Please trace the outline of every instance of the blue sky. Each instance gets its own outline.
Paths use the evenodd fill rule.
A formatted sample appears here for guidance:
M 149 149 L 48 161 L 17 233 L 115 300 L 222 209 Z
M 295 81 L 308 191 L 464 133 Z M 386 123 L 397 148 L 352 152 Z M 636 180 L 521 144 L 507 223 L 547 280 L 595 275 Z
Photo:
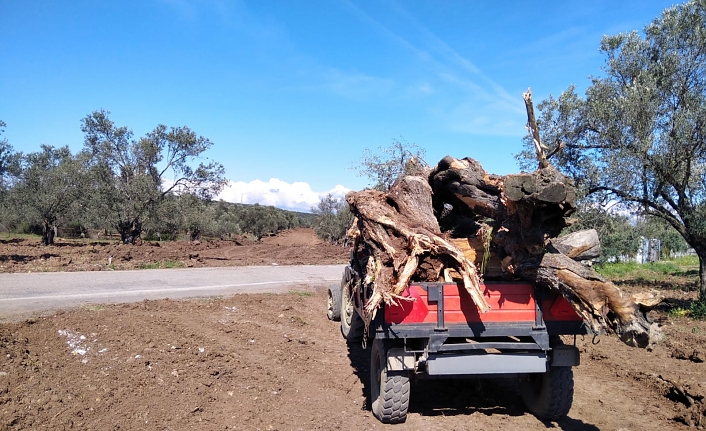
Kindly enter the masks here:
M 107 109 L 116 125 L 130 127 L 138 138 L 159 125 L 186 126 L 215 143 L 206 155 L 224 164 L 231 183 L 221 196 L 229 201 L 270 205 L 306 211 L 328 192 L 341 196 L 347 189 L 360 190 L 370 183 L 351 169 L 366 150 L 389 146 L 394 139 L 416 144 L 426 151 L 426 161 L 433 165 L 445 155 L 476 158 L 490 173 L 505 174 L 519 171 L 512 156 L 520 150 L 526 117 L 521 94 L 530 86 L 536 103 L 575 84 L 582 93 L 592 75 L 600 75 L 604 60 L 598 49 L 602 35 L 642 29 L 674 1 L 457 1 L 377 0 L 277 1 L 161 0 L 119 1 L 26 1 L 0 0 L 0 119 L 8 123 L 3 135 L 17 151 L 31 152 L 46 144 L 80 150 L 84 142 L 79 121 L 94 110 Z

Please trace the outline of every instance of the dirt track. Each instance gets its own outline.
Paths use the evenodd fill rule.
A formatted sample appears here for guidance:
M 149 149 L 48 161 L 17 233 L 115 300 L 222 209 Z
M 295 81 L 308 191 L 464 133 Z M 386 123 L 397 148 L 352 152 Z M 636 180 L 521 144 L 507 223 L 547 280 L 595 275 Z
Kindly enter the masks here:
M 120 305 L 94 306 L 25 321 L 0 325 L 0 430 L 38 429 L 153 430 L 216 430 L 379 429 L 384 427 L 371 416 L 367 404 L 368 359 L 359 346 L 348 346 L 341 337 L 337 324 L 326 319 L 324 286 L 298 286 L 286 295 L 261 294 L 185 301 L 162 300 Z M 683 318 L 673 318 L 657 310 L 652 316 L 662 322 L 667 340 L 650 351 L 632 349 L 607 336 L 595 345 L 590 337 L 578 340 L 583 363 L 575 369 L 576 390 L 574 404 L 568 418 L 557 423 L 543 423 L 524 411 L 514 380 L 421 381 L 414 384 L 408 422 L 393 429 L 428 430 L 494 429 L 633 430 L 685 430 L 703 420 L 706 368 L 704 360 L 706 324 Z M 287 264 L 281 255 L 297 255 L 296 263 L 319 263 L 324 254 L 342 264 L 348 252 L 333 257 L 329 251 L 313 252 L 310 232 L 300 231 L 270 243 L 271 255 L 262 247 L 250 255 L 242 244 L 242 253 L 267 262 L 277 255 L 280 264 Z M 675 302 L 693 296 L 693 292 L 665 291 Z M 37 261 L 25 256 L 23 263 L 12 263 L 13 267 Z M 130 250 L 134 257 L 144 245 Z M 293 247 L 284 254 L 282 247 Z M 5 248 L 0 256 L 9 256 Z

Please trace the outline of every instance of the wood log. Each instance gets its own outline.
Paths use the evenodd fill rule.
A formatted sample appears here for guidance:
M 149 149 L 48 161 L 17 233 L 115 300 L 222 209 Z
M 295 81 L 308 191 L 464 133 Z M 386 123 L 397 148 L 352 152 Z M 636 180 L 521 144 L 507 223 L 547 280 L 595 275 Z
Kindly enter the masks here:
M 580 261 L 594 259 L 600 257 L 600 243 L 598 233 L 595 229 L 589 229 L 585 230 L 577 231 L 550 240 L 551 246 L 557 251 L 575 260 Z
M 590 325 L 594 333 L 613 332 L 619 335 L 621 340 L 629 345 L 643 348 L 649 345 L 656 329 L 640 311 L 639 306 L 623 293 L 613 284 L 607 281 L 594 271 L 561 253 L 546 253 L 538 260 L 532 259 L 516 266 L 514 273 L 524 279 L 559 292 L 568 299 L 577 313 Z
M 513 277 L 503 268 L 502 257 L 497 253 L 493 252 L 492 248 L 487 248 L 483 238 L 475 236 L 461 238 L 451 238 L 449 241 L 453 243 L 464 255 L 468 259 L 473 262 L 475 266 L 484 280 L 499 280 Z
M 433 193 L 433 204 L 443 232 L 463 238 L 454 242 L 481 270 L 486 279 L 516 277 L 559 291 L 571 302 L 578 314 L 582 316 L 596 333 L 615 332 L 628 344 L 645 348 L 656 329 L 648 323 L 644 315 L 645 307 L 640 308 L 631 298 L 624 297 L 616 286 L 604 280 L 592 270 L 571 260 L 597 257 L 600 252 L 597 232 L 586 231 L 559 238 L 561 230 L 572 223 L 571 215 L 576 211 L 575 192 L 572 182 L 549 164 L 534 172 L 501 176 L 491 175 L 484 171 L 478 162 L 469 158 L 459 160 L 448 156 L 441 160 L 430 176 Z M 492 233 L 490 247 L 480 239 L 480 231 Z M 485 257 L 486 263 L 482 265 L 479 256 Z

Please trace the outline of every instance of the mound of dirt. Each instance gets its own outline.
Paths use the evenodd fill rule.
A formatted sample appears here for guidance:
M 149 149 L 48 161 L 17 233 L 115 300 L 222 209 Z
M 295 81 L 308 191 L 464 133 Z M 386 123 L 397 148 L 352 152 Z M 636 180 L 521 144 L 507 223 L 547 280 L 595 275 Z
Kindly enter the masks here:
M 20 239 L 0 240 L 0 272 L 14 272 L 118 270 L 169 267 L 210 267 L 268 265 L 345 264 L 350 256 L 350 249 L 320 241 L 312 229 L 299 228 L 257 241 L 242 237 L 223 240 L 142 242 L 137 245 L 125 245 L 117 242 L 86 240 L 69 240 L 58 238 L 55 245 L 47 247 L 41 245 L 39 240 Z

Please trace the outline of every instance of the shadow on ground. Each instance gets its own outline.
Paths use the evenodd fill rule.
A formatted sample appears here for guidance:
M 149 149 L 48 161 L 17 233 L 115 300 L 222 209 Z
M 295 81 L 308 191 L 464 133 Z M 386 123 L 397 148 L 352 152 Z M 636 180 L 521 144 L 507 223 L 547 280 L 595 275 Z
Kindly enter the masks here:
M 520 396 L 518 379 L 513 377 L 490 378 L 424 379 L 412 381 L 409 413 L 415 413 L 425 416 L 449 416 L 481 414 L 489 416 L 496 415 L 518 416 L 529 415 Z M 366 399 L 365 410 L 371 410 L 370 393 L 370 347 L 363 349 L 361 343 L 348 343 L 348 356 L 355 373 L 363 385 L 363 394 Z M 585 423 L 569 416 L 557 422 L 544 421 L 545 427 L 569 431 L 600 431 L 595 425 Z

